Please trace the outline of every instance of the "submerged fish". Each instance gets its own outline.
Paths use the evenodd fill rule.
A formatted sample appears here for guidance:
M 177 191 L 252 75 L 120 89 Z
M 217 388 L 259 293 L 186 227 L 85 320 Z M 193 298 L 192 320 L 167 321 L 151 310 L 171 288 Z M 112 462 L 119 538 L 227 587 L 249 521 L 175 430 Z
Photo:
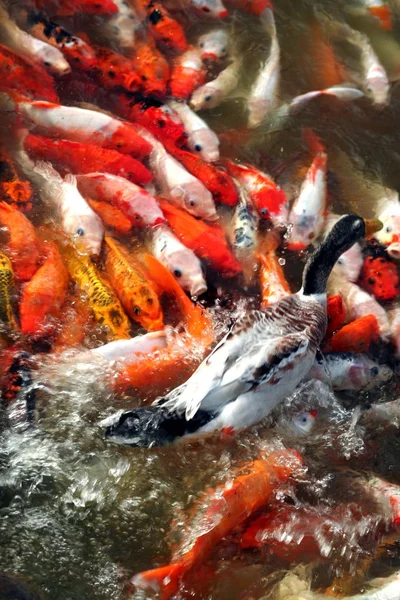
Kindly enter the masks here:
M 400 292 L 400 285 L 399 274 L 397 265 L 384 256 L 380 256 L 368 255 L 365 259 L 360 278 L 360 286 L 368 292 L 372 294 L 376 299 L 382 302 L 394 301 L 398 296 Z
M 336 352 L 317 356 L 316 360 L 307 375 L 307 378 L 315 378 L 329 385 L 335 390 L 362 390 L 366 391 L 372 389 L 381 383 L 390 380 L 394 375 L 392 370 L 387 365 L 380 365 L 372 360 L 364 354 L 355 354 L 348 352 Z
M 196 9 L 196 11 L 203 15 L 215 18 L 224 18 L 228 16 L 228 12 L 225 7 L 221 0 L 184 0 L 185 4 L 189 7 Z
M 7 256 L 0 251 L 0 322 L 6 325 L 12 330 L 16 328 L 16 323 L 13 311 L 11 299 L 13 282 L 14 282 L 14 275 L 11 262 Z
M 187 104 L 171 100 L 168 104 L 175 112 L 179 114 L 188 137 L 188 145 L 191 150 L 199 154 L 205 161 L 214 162 L 219 161 L 219 140 L 217 135 L 210 128 L 204 120 L 191 110 Z
M 239 74 L 241 63 L 238 57 L 234 57 L 231 64 L 221 71 L 215 79 L 202 85 L 195 90 L 190 100 L 190 106 L 196 111 L 215 108 L 224 101 L 237 86 L 239 82 Z
M 328 317 L 327 335 L 328 335 L 341 328 L 345 324 L 346 316 L 346 311 L 344 301 L 340 295 L 336 295 L 334 296 L 328 296 L 327 301 L 327 319 Z
M 259 219 L 254 207 L 250 200 L 249 195 L 243 187 L 237 186 L 239 194 L 239 201 L 232 216 L 230 238 L 231 245 L 236 257 L 242 266 L 246 281 L 250 281 L 254 278 L 257 262 L 255 254 L 258 244 L 257 234 Z
M 266 234 L 265 238 L 261 244 L 259 250 L 258 255 L 260 267 L 261 304 L 261 308 L 265 308 L 271 304 L 280 300 L 291 293 L 290 287 L 286 279 L 283 268 L 276 254 L 276 251 L 280 244 L 281 240 L 277 231 L 272 230 Z
M 387 246 L 388 255 L 397 260 L 400 258 L 400 204 L 398 192 L 387 188 L 386 191 L 386 195 L 376 203 L 376 215 L 383 224 L 382 229 L 374 234 L 374 237 L 382 244 Z
M 0 202 L 0 226 L 6 231 L 8 239 L 4 250 L 11 261 L 16 278 L 22 281 L 29 281 L 37 270 L 39 265 L 40 255 L 39 242 L 37 238 L 35 230 L 30 220 L 14 207 L 4 202 Z
M 147 42 L 138 42 L 135 46 L 135 69 L 141 79 L 141 86 L 143 91 L 146 95 L 158 97 L 165 97 L 167 90 L 167 85 L 171 71 L 168 63 L 165 57 L 159 52 L 154 43 L 148 38 Z
M 342 352 L 365 353 L 369 351 L 371 344 L 378 342 L 381 333 L 377 318 L 372 314 L 368 314 L 358 318 L 343 327 L 334 333 L 328 342 L 328 347 L 331 352 Z
M 80 12 L 89 15 L 99 15 L 108 16 L 117 12 L 119 7 L 111 0 L 103 0 L 100 2 L 97 0 L 34 0 L 37 7 L 45 12 L 59 16 L 73 16 L 80 13 Z
M 172 97 L 179 99 L 189 99 L 194 91 L 200 86 L 204 84 L 206 75 L 206 70 L 201 58 L 201 51 L 192 46 L 183 54 L 175 59 L 171 73 L 170 79 L 168 84 L 170 91 Z
M 99 216 L 105 226 L 113 229 L 119 233 L 119 234 L 126 235 L 133 229 L 133 225 L 130 219 L 118 208 L 113 205 L 106 202 L 91 199 L 87 197 L 86 200 L 89 205 Z
M 10 204 L 22 211 L 29 211 L 32 207 L 33 190 L 30 182 L 26 179 L 21 178 L 15 167 L 14 163 L 11 158 L 4 151 L 0 153 L 0 196 Z

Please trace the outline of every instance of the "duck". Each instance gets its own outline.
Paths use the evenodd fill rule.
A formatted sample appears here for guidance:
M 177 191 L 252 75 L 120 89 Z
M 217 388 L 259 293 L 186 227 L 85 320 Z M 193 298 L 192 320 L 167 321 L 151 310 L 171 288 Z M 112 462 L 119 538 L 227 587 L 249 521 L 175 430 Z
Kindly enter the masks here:
M 227 333 L 186 382 L 149 406 L 120 412 L 101 423 L 105 430 L 105 438 L 115 443 L 136 447 L 154 447 L 208 435 L 218 431 L 232 434 L 255 425 L 261 421 L 296 388 L 312 366 L 327 328 L 327 282 L 332 269 L 339 257 L 359 240 L 380 229 L 381 223 L 375 220 L 365 220 L 357 215 L 346 215 L 338 220 L 326 238 L 309 258 L 304 269 L 301 289 L 296 293 L 289 295 L 261 310 L 251 310 L 236 321 Z

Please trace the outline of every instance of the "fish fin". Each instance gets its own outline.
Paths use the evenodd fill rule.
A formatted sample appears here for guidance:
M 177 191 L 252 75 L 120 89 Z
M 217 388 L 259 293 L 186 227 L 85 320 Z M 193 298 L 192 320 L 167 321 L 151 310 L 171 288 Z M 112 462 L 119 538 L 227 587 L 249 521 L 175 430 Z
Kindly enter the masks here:
M 33 171 L 37 174 L 48 180 L 52 178 L 58 183 L 63 183 L 63 180 L 60 174 L 54 168 L 49 162 L 41 161 L 37 161 L 34 166 Z
M 74 187 L 77 187 L 77 180 L 76 176 L 70 173 L 68 173 L 64 178 L 64 182 Z
M 304 127 L 302 132 L 303 138 L 308 148 L 309 152 L 313 155 L 324 152 L 325 149 L 320 139 L 311 128 Z
M 183 567 L 181 563 L 177 563 L 143 572 L 136 575 L 131 579 L 131 583 L 138 589 L 151 589 L 161 593 L 161 598 L 166 599 L 173 595 L 178 591 L 180 578 L 183 573 Z

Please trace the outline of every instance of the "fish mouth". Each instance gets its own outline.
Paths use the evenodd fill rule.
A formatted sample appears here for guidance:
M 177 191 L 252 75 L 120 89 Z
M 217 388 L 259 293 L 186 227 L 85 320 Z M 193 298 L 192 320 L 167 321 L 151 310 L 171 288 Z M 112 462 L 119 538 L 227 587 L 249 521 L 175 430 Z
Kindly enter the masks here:
M 378 219 L 366 219 L 364 220 L 365 226 L 365 236 L 367 237 L 375 233 L 383 228 L 383 223 Z
M 191 298 L 192 297 L 197 297 L 201 295 L 207 291 L 207 285 L 204 283 L 199 283 L 199 284 L 192 287 L 190 291 Z

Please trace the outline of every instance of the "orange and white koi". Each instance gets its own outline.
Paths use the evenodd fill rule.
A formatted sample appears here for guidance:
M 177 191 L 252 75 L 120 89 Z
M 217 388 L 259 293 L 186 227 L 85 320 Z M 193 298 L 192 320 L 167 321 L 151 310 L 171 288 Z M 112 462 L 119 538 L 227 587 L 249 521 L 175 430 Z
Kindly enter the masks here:
M 226 29 L 218 28 L 210 31 L 200 36 L 197 41 L 197 47 L 200 48 L 201 54 L 201 59 L 204 61 L 208 61 L 214 63 L 219 61 L 228 55 L 229 47 L 229 34 Z
M 109 202 L 113 204 L 123 212 L 136 227 L 153 226 L 163 223 L 165 219 L 161 210 L 155 198 L 142 188 L 124 178 L 106 173 L 90 173 L 83 175 L 77 175 L 78 186 L 84 195 L 96 200 Z
M 274 226 L 286 225 L 288 221 L 288 201 L 284 192 L 267 174 L 248 164 L 241 164 L 228 161 L 227 166 L 230 173 L 247 192 L 256 209 L 262 218 L 271 221 Z
M 361 6 L 346 6 L 346 10 L 356 16 L 359 15 L 369 15 L 375 19 L 383 30 L 386 31 L 393 29 L 393 18 L 390 6 L 386 0 L 362 0 Z
M 11 261 L 16 278 L 21 281 L 29 281 L 37 270 L 39 266 L 40 254 L 40 246 L 33 226 L 29 219 L 18 210 L 5 202 L 0 202 L 0 226 L 6 231 L 8 239 L 4 250 L 6 254 Z
M 224 101 L 237 86 L 239 82 L 239 74 L 241 63 L 238 57 L 234 57 L 231 64 L 221 71 L 216 78 L 197 88 L 193 93 L 190 100 L 190 106 L 196 111 L 215 108 Z
M 99 216 L 105 226 L 113 229 L 122 235 L 127 235 L 131 230 L 133 226 L 131 221 L 121 210 L 109 203 L 91 199 L 87 196 L 86 200 L 89 205 Z
M 280 244 L 280 234 L 276 231 L 272 230 L 266 234 L 265 238 L 259 247 L 258 257 L 260 265 L 260 272 L 259 272 L 261 292 L 261 307 L 265 308 L 271 304 L 280 300 L 291 293 L 290 287 L 287 281 L 281 264 L 276 254 L 276 251 Z
M 133 338 L 124 340 L 117 340 L 85 352 L 78 356 L 81 360 L 90 359 L 91 356 L 96 357 L 100 357 L 109 362 L 128 362 L 131 364 L 143 354 L 147 355 L 156 351 L 167 347 L 167 337 L 164 331 L 155 331 L 146 334 L 137 336 Z
M 327 190 L 326 174 L 327 170 L 327 155 L 322 146 L 317 139 L 313 141 L 316 154 L 303 182 L 298 196 L 292 206 L 289 216 L 289 222 L 291 225 L 288 247 L 291 250 L 299 252 L 304 250 L 318 238 L 324 226 L 326 216 Z
M 189 99 L 195 90 L 205 82 L 206 70 L 201 58 L 201 54 L 200 50 L 191 46 L 186 52 L 175 59 L 168 84 L 170 91 L 172 97 L 179 99 Z
M 232 481 L 212 491 L 208 491 L 199 502 L 195 517 L 194 536 L 188 542 L 187 533 L 182 548 L 176 552 L 170 565 L 143 572 L 133 577 L 132 582 L 137 589 L 152 589 L 161 593 L 161 597 L 166 600 L 177 592 L 183 579 L 192 569 L 197 568 L 209 556 L 215 545 L 257 510 L 271 501 L 276 490 L 288 481 L 289 477 L 303 466 L 299 453 L 289 450 L 281 450 L 271 454 L 265 458 L 260 458 L 244 466 L 244 474 L 238 475 Z
M 154 228 L 152 245 L 154 255 L 174 276 L 178 281 L 182 288 L 189 291 L 190 295 L 196 297 L 204 293 L 207 289 L 207 285 L 203 273 L 200 261 L 191 249 L 182 244 L 179 240 L 166 225 Z
M 88 143 L 116 150 L 125 154 L 131 154 L 137 158 L 142 158 L 148 155 L 152 147 L 138 134 L 133 124 L 117 120 L 102 112 L 75 107 L 60 105 L 42 101 L 33 102 L 25 101 L 16 102 L 16 107 L 20 113 L 40 130 L 53 137 L 62 138 L 82 143 Z
M 268 58 L 262 66 L 251 88 L 247 103 L 249 113 L 248 120 L 248 125 L 251 129 L 261 124 L 276 107 L 278 102 L 278 98 L 280 77 L 280 48 L 275 26 L 271 42 L 270 54 Z
M 57 75 L 64 75 L 70 72 L 71 68 L 61 52 L 55 47 L 32 36 L 19 28 L 10 18 L 4 7 L 0 7 L 0 42 L 17 54 L 24 56 L 43 67 L 50 72 Z
M 188 145 L 192 152 L 197 153 L 206 161 L 211 162 L 215 162 L 219 160 L 219 138 L 212 129 L 208 126 L 206 122 L 190 109 L 186 103 L 174 101 L 170 101 L 168 104 L 175 112 L 179 114 L 188 137 Z
M 307 374 L 307 378 L 313 378 L 323 382 L 337 391 L 346 390 L 370 390 L 382 383 L 390 380 L 394 375 L 392 370 L 388 366 L 379 364 L 371 359 L 366 355 L 361 353 L 341 352 L 333 352 L 318 356 L 313 365 Z
M 40 185 L 39 192 L 44 201 L 55 209 L 59 219 L 62 230 L 76 243 L 83 247 L 89 254 L 97 256 L 100 252 L 104 234 L 104 230 L 102 222 L 98 215 L 92 210 L 78 190 L 76 177 L 68 173 L 63 179 L 50 163 L 38 162 L 33 169 L 34 173 L 40 177 Z
M 36 338 L 53 334 L 61 315 L 61 311 L 66 295 L 69 278 L 68 273 L 58 249 L 54 243 L 48 241 L 45 245 L 45 260 L 28 283 L 23 287 L 20 305 L 20 315 L 21 329 L 24 334 Z

